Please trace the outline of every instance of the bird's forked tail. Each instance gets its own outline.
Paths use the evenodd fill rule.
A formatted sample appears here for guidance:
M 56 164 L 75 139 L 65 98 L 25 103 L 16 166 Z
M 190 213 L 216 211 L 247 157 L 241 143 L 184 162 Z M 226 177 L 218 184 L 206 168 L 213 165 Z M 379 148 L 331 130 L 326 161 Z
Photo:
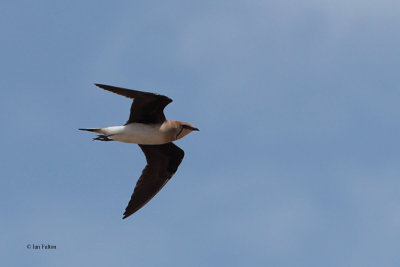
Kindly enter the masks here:
M 79 128 L 79 130 L 92 132 L 101 133 L 101 128 L 91 128 L 87 129 L 83 128 Z
M 88 129 L 81 128 L 78 130 L 93 132 L 99 133 L 101 134 L 96 137 L 92 139 L 94 140 L 105 141 L 115 141 L 111 139 L 106 135 L 102 134 L 103 133 L 101 128 L 96 128 L 98 129 L 94 128 Z

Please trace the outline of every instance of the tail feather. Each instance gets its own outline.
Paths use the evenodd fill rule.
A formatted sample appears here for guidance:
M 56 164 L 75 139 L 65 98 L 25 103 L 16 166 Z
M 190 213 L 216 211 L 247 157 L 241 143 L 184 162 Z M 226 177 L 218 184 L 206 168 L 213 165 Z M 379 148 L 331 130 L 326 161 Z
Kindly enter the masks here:
M 98 128 L 91 128 L 87 129 L 83 128 L 79 128 L 79 130 L 83 131 L 87 131 L 92 132 L 100 133 L 100 130 L 102 129 Z

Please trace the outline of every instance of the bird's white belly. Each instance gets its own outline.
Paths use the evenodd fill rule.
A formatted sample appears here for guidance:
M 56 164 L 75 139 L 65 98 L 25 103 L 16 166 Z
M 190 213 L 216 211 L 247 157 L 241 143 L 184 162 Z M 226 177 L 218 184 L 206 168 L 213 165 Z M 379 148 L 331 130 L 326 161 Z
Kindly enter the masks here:
M 106 135 L 111 139 L 122 142 L 128 143 L 153 145 L 154 144 L 164 144 L 170 142 L 166 136 L 165 132 L 160 130 L 161 125 L 157 124 L 151 124 L 153 125 L 138 123 L 132 123 L 127 125 L 121 126 L 115 126 L 103 128 L 102 131 Z

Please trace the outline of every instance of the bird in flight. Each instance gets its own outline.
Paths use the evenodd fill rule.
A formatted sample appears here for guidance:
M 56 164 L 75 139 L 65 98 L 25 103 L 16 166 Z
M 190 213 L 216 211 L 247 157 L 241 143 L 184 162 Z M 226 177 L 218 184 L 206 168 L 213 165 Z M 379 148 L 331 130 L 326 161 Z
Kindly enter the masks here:
M 173 141 L 180 139 L 194 131 L 200 130 L 187 122 L 170 120 L 166 120 L 163 110 L 173 100 L 166 96 L 158 94 L 133 90 L 101 84 L 94 84 L 105 90 L 133 99 L 130 111 L 130 115 L 128 120 L 123 126 L 113 126 L 101 128 L 79 129 L 80 130 L 94 132 L 99 134 L 92 140 L 107 141 L 117 141 L 138 144 L 145 155 L 147 163 L 135 187 L 132 195 L 123 215 L 124 219 L 136 212 L 154 197 L 171 178 L 177 170 L 184 156 L 184 151 L 174 144 Z

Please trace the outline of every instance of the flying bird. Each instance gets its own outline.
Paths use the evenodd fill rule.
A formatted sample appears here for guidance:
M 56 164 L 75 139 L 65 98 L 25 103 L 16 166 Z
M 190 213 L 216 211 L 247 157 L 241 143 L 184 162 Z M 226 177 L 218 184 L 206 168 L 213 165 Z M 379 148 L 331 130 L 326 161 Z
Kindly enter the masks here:
M 130 111 L 130 115 L 128 120 L 123 126 L 113 126 L 101 128 L 80 129 L 78 130 L 94 132 L 99 134 L 92 140 L 107 141 L 117 141 L 128 143 L 138 144 L 146 158 L 147 164 L 143 170 L 141 176 L 137 182 L 130 200 L 123 215 L 124 219 L 136 212 L 151 200 L 163 187 L 171 178 L 177 170 L 184 157 L 184 151 L 174 144 L 173 141 L 180 139 L 194 131 L 200 130 L 187 122 L 170 120 L 166 120 L 163 110 L 173 100 L 166 96 L 149 92 L 145 92 L 100 84 L 94 84 L 105 90 L 133 99 Z

